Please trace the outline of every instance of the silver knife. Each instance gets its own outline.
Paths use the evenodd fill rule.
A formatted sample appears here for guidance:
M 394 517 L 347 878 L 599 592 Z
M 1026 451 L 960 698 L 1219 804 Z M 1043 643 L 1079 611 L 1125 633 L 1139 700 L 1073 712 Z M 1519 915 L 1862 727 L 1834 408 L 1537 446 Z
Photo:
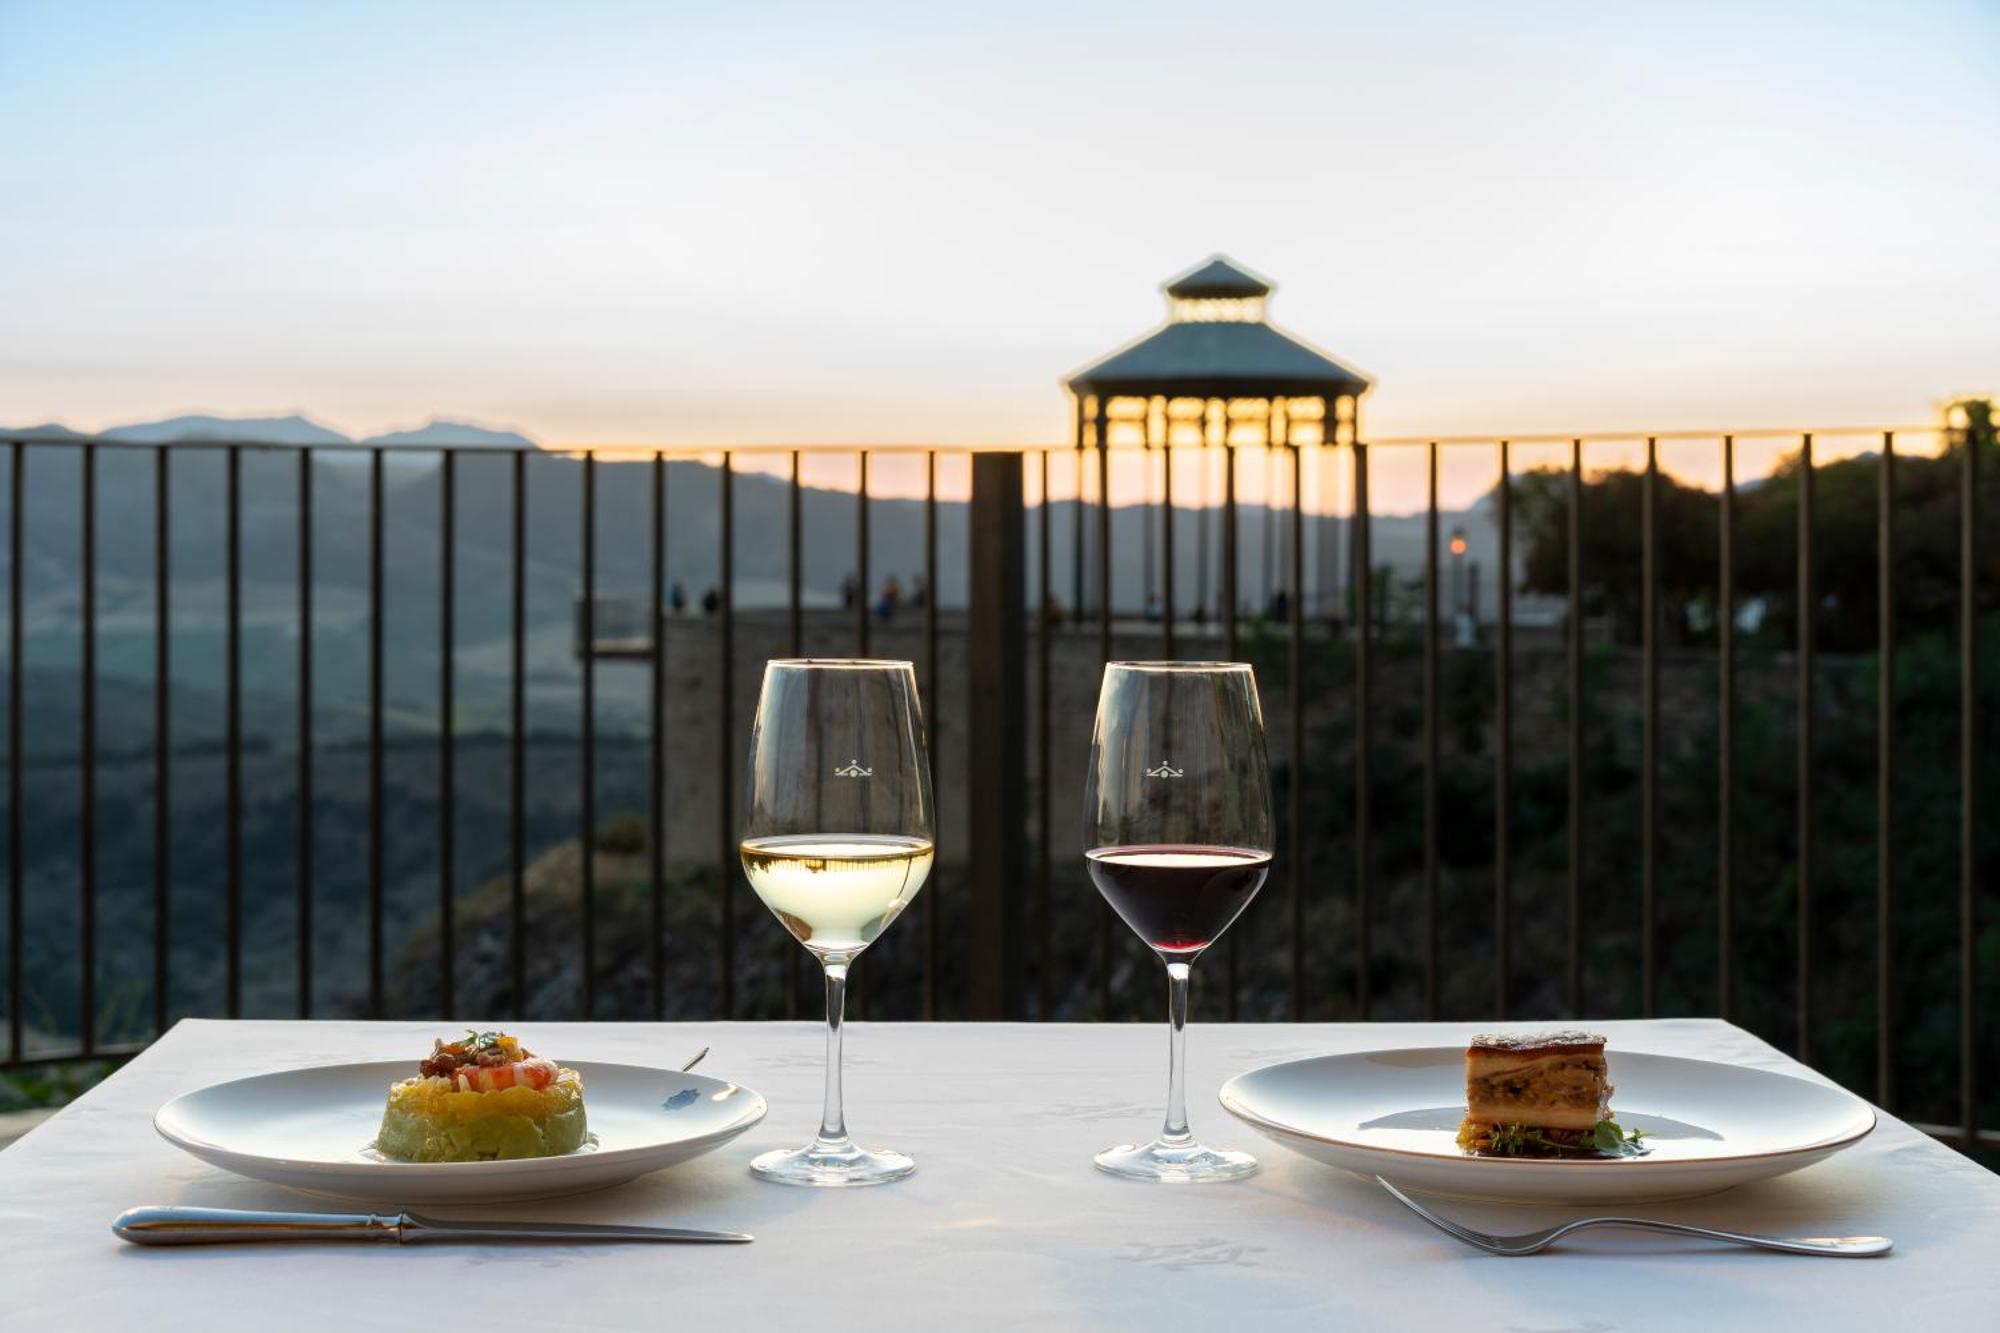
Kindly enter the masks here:
M 140 1245 L 175 1245 L 254 1241 L 321 1241 L 354 1240 L 393 1241 L 400 1244 L 440 1241 L 630 1241 L 724 1243 L 749 1243 L 754 1237 L 745 1233 L 645 1226 L 501 1221 L 437 1220 L 406 1212 L 391 1215 L 269 1211 L 169 1206 L 142 1206 L 124 1212 L 111 1225 L 116 1236 Z

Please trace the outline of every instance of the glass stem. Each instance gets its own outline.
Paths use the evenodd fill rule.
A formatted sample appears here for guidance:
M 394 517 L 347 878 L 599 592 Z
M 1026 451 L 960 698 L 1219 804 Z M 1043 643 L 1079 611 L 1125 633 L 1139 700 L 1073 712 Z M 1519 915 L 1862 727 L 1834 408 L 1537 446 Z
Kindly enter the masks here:
M 829 960 L 824 963 L 827 1029 L 823 1115 L 818 1138 L 821 1145 L 845 1144 L 848 1137 L 844 1122 L 842 1083 L 842 1041 L 845 993 L 848 974 L 848 960 Z
M 1170 1144 L 1180 1144 L 1191 1140 L 1187 1119 L 1185 1096 L 1185 1064 L 1186 1030 L 1191 968 L 1187 962 L 1167 962 L 1169 1019 L 1170 1027 L 1170 1064 L 1167 1111 L 1160 1141 Z

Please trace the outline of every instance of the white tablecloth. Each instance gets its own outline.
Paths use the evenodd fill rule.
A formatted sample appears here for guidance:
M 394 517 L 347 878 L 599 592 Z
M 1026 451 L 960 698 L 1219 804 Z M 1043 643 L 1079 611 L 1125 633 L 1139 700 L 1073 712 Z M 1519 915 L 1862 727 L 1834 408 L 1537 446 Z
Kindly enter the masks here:
M 0 1156 L 0 1329 L 202 1328 L 292 1332 L 316 1328 L 949 1329 L 1018 1326 L 1220 1330 L 1265 1327 L 1556 1330 L 1779 1328 L 1920 1330 L 2000 1327 L 2000 1179 L 1892 1118 L 1860 1145 L 1806 1171 L 1723 1195 L 1643 1211 L 1773 1233 L 1889 1233 L 1899 1248 L 1880 1261 L 1796 1258 L 1616 1232 L 1594 1233 L 1532 1260 L 1481 1256 L 1431 1231 L 1373 1185 L 1260 1140 L 1219 1110 L 1214 1093 L 1228 1075 L 1262 1063 L 1336 1051 L 1460 1042 L 1474 1024 L 1213 1025 L 1191 1031 L 1190 1108 L 1202 1136 L 1258 1152 L 1265 1170 L 1238 1184 L 1171 1190 L 1112 1179 L 1089 1167 L 1093 1150 L 1155 1129 L 1164 1080 L 1164 1032 L 1139 1026 L 852 1024 L 848 1037 L 848 1117 L 861 1139 L 915 1154 L 918 1173 L 887 1188 L 823 1192 L 764 1185 L 746 1172 L 751 1155 L 809 1138 L 819 1106 L 821 1032 L 809 1024 L 529 1024 L 529 1044 L 567 1058 L 677 1065 L 705 1044 L 714 1048 L 702 1071 L 749 1084 L 771 1101 L 768 1120 L 716 1154 L 611 1191 L 552 1202 L 488 1208 L 487 1215 L 746 1229 L 759 1239 L 740 1247 L 242 1246 L 149 1251 L 117 1242 L 107 1224 L 134 1203 L 339 1208 L 221 1172 L 184 1155 L 154 1134 L 149 1117 L 165 1099 L 215 1081 L 291 1066 L 397 1057 L 455 1025 L 190 1021 Z M 1617 1048 L 1725 1059 L 1799 1074 L 1800 1066 L 1745 1032 L 1715 1020 L 1597 1023 Z M 1487 1229 L 1515 1230 L 1557 1219 L 1543 1209 L 1450 1204 L 1449 1211 Z

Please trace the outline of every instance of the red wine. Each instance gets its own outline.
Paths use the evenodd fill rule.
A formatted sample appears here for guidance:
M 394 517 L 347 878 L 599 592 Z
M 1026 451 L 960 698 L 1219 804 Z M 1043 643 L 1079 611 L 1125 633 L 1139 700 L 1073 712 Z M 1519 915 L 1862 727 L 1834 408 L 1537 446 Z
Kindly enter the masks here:
M 1173 844 L 1104 847 L 1086 852 L 1089 873 L 1102 895 L 1125 922 L 1154 949 L 1173 954 L 1197 954 L 1221 935 L 1250 902 L 1266 878 L 1271 858 L 1269 853 L 1234 847 Z

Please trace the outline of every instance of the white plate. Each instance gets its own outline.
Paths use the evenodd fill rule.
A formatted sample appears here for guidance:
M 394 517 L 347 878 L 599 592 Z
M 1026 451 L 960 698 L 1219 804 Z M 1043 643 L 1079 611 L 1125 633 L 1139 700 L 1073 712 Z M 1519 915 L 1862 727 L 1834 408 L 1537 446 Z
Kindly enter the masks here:
M 1222 1106 L 1271 1140 L 1318 1160 L 1432 1195 L 1505 1202 L 1622 1203 L 1696 1196 L 1793 1171 L 1822 1159 L 1864 1137 L 1875 1125 L 1874 1109 L 1846 1091 L 1750 1067 L 1634 1052 L 1608 1052 L 1614 1111 L 1620 1125 L 1646 1131 L 1647 1155 L 1629 1158 L 1542 1160 L 1469 1156 L 1456 1147 L 1455 1136 L 1464 1112 L 1464 1047 L 1363 1052 L 1282 1063 L 1244 1073 L 1221 1088 Z
M 203 1160 L 230 1171 L 316 1194 L 406 1205 L 545 1198 L 608 1187 L 704 1153 L 751 1128 L 766 1115 L 766 1101 L 752 1090 L 699 1074 L 616 1064 L 569 1062 L 583 1077 L 590 1142 L 565 1156 L 509 1161 L 419 1164 L 384 1159 L 371 1148 L 391 1084 L 412 1074 L 411 1060 L 322 1066 L 223 1082 L 173 1099 L 157 1112 L 154 1125 L 165 1138 Z

